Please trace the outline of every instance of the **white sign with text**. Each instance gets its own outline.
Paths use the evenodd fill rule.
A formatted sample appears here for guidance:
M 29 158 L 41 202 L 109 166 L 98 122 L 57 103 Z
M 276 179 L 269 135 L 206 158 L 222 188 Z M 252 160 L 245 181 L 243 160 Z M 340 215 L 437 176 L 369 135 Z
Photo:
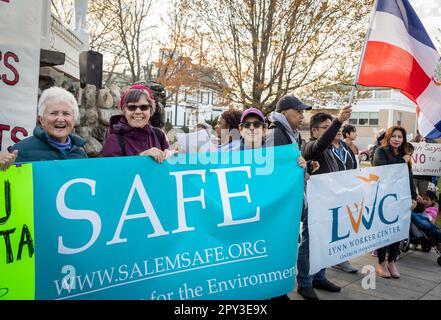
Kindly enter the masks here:
M 311 176 L 307 186 L 309 242 L 310 250 L 310 274 L 314 274 L 323 268 L 329 267 L 351 259 L 373 250 L 392 244 L 408 237 L 409 233 L 411 210 L 411 200 L 409 176 L 406 163 L 335 172 Z
M 436 176 L 441 176 L 441 144 L 429 143 L 411 143 L 414 147 L 414 151 L 412 155 L 413 164 L 412 169 L 413 175 Z
M 31 135 L 36 123 L 39 72 L 40 64 L 40 42 L 42 7 L 42 1 L 14 0 L 10 1 L 0 0 L 0 30 L 2 30 L 0 40 L 0 148 L 3 152 L 7 147 Z

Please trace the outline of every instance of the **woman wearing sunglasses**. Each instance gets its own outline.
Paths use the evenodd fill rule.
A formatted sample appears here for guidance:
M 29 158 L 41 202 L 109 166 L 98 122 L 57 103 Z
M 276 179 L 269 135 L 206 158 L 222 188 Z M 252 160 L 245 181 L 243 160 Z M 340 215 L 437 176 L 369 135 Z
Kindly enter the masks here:
M 240 150 L 260 148 L 264 147 L 265 143 L 265 138 L 267 127 L 265 122 L 265 118 L 262 112 L 255 108 L 251 108 L 244 111 L 241 117 L 241 122 L 239 128 L 241 136 L 241 141 Z
M 154 111 L 154 100 L 147 87 L 139 85 L 135 85 L 128 89 L 121 99 L 121 107 L 123 111 L 123 115 L 119 115 L 113 116 L 110 120 L 110 124 L 109 133 L 104 146 L 103 157 L 126 156 L 132 156 L 137 155 L 150 156 L 160 163 L 161 163 L 172 153 L 168 150 L 169 144 L 165 134 L 161 129 L 153 127 L 148 123 Z

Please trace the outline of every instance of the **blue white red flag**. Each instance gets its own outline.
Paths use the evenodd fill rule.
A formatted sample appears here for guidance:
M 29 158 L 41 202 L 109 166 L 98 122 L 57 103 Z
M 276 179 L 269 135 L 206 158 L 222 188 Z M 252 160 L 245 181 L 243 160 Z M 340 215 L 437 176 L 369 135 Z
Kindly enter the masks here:
M 362 63 L 360 74 L 357 83 L 364 86 L 372 86 L 396 88 L 417 104 L 419 132 L 426 137 L 433 139 L 441 136 L 441 58 L 420 20 L 408 0 L 378 0 L 371 32 L 368 39 L 366 50 Z

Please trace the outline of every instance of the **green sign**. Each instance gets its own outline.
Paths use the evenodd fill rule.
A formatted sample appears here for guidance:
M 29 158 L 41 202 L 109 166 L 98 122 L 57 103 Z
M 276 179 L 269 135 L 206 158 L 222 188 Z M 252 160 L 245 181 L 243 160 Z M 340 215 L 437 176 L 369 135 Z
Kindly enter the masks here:
M 34 209 L 33 192 L 33 182 L 32 165 L 28 164 L 17 167 L 13 166 L 6 171 L 0 171 L 0 299 L 34 299 L 35 291 L 35 257 L 34 226 L 33 213 Z

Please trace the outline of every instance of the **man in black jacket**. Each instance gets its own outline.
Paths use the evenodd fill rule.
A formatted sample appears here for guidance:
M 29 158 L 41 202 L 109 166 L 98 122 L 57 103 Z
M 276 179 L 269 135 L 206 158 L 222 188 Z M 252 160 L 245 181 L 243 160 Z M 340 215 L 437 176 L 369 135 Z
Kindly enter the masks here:
M 313 174 L 319 174 L 351 169 L 356 168 L 355 158 L 352 152 L 341 139 L 341 127 L 344 120 L 348 117 L 350 117 L 351 112 L 350 105 L 341 109 L 337 118 L 333 119 L 332 115 L 323 112 L 318 113 L 311 117 L 310 126 L 311 139 L 305 146 L 302 154 L 306 160 L 317 160 L 320 164 L 320 168 Z
M 303 111 L 312 109 L 312 107 L 303 103 L 295 96 L 286 95 L 279 100 L 276 106 L 276 110 L 270 114 L 269 119 L 271 122 L 267 136 L 266 143 L 266 147 L 293 144 L 298 146 L 301 151 L 302 139 L 298 130 L 304 119 Z M 302 212 L 302 220 L 307 211 L 307 206 L 305 194 L 304 193 L 304 198 Z M 308 171 L 310 172 L 319 166 L 317 165 L 315 167 L 311 160 L 308 164 Z M 303 157 L 299 157 L 299 164 L 305 161 Z M 307 173 L 305 173 L 305 181 L 307 178 Z M 287 297 L 286 295 L 278 298 Z
M 352 111 L 350 106 L 346 106 L 341 109 L 335 120 L 330 114 L 322 113 L 318 113 L 311 117 L 310 126 L 311 140 L 306 144 L 302 153 L 306 160 L 314 160 L 319 162 L 320 166 L 318 170 L 312 174 L 327 173 L 337 171 L 351 169 L 355 168 L 354 156 L 351 151 L 344 147 L 344 143 L 338 139 L 338 134 L 344 121 L 348 120 Z M 332 292 L 338 292 L 342 289 L 326 279 L 325 270 L 324 268 L 314 275 L 309 276 L 309 243 L 308 220 L 308 216 L 306 213 L 303 220 L 302 235 L 302 241 L 299 249 L 297 265 L 298 270 L 297 279 L 298 287 L 297 292 L 306 299 L 313 300 L 319 300 L 313 288 L 321 289 Z
M 298 130 L 304 119 L 304 110 L 311 110 L 313 107 L 303 104 L 300 100 L 294 96 L 286 95 L 280 99 L 277 103 L 275 111 L 270 114 L 269 119 L 271 122 L 267 136 L 266 146 L 278 146 L 296 143 L 301 149 L 301 143 L 302 139 Z

